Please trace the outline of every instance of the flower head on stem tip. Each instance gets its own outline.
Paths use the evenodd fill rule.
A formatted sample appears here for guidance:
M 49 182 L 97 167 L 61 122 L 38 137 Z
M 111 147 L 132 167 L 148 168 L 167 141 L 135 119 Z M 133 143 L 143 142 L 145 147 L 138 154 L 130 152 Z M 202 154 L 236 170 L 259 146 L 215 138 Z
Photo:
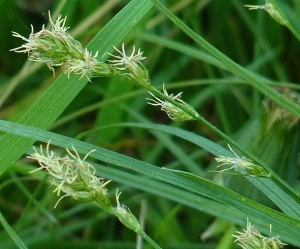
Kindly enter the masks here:
M 235 235 L 232 236 L 237 239 L 233 242 L 237 242 L 239 246 L 240 246 L 244 249 L 262 249 L 260 248 L 267 249 L 276 249 L 283 248 L 283 246 L 288 244 L 283 243 L 279 240 L 279 236 L 267 237 L 263 236 L 258 230 L 257 228 L 252 225 L 251 224 L 247 217 L 247 230 L 243 229 L 243 232 L 238 231 L 237 230 Z M 271 224 L 270 226 L 270 234 L 271 232 Z
M 52 33 L 52 37 L 58 37 L 68 38 L 68 40 L 71 36 L 67 33 L 68 28 L 70 27 L 65 27 L 66 17 L 62 18 L 60 14 L 54 24 L 53 20 L 52 22 L 50 11 L 48 13 L 50 24 L 51 22 L 51 31 L 47 30 L 43 24 L 42 29 L 42 30 L 36 33 L 34 33 L 33 27 L 31 24 L 31 32 L 29 38 L 26 38 L 15 32 L 11 32 L 14 37 L 20 38 L 28 43 L 16 48 L 9 50 L 11 51 L 29 53 L 33 50 L 35 50 L 39 48 L 39 44 L 41 46 L 42 44 L 37 43 L 37 38 L 41 38 L 45 35 L 49 37 L 50 37 Z
M 136 85 L 144 87 L 148 87 L 151 82 L 150 81 L 149 75 L 147 69 L 145 68 L 141 62 L 143 60 L 147 57 L 142 56 L 143 52 L 139 49 L 135 55 L 135 48 L 134 46 L 130 56 L 127 56 L 125 51 L 124 42 L 122 45 L 122 51 L 118 50 L 115 46 L 114 48 L 120 55 L 121 56 L 116 56 L 109 53 L 108 54 L 117 59 L 113 60 L 107 60 L 109 61 L 111 66 L 115 67 L 118 71 L 119 69 L 119 74 L 126 78 L 127 78 L 135 83 Z M 129 73 L 124 73 L 120 71 L 129 70 Z
M 90 77 L 110 77 L 115 75 L 116 71 L 113 66 L 97 61 L 98 51 L 94 55 L 85 48 L 84 49 L 80 42 L 76 40 L 67 32 L 68 28 L 65 27 L 66 17 L 62 18 L 60 14 L 55 22 L 53 22 L 49 12 L 49 19 L 52 26 L 50 31 L 43 26 L 40 32 L 34 33 L 32 29 L 28 39 L 13 31 L 13 36 L 20 38 L 26 42 L 26 43 L 17 48 L 11 49 L 11 51 L 18 52 L 28 53 L 29 59 L 33 61 L 44 62 L 53 73 L 55 73 L 53 66 L 61 66 L 63 72 L 70 76 L 70 73 L 79 74 L 83 77 L 85 77 L 90 81 Z
M 43 62 L 47 63 L 48 67 L 53 70 L 52 66 L 60 66 L 65 61 L 73 57 L 80 58 L 80 55 L 83 50 L 81 44 L 77 41 L 67 32 L 68 28 L 65 25 L 66 17 L 62 18 L 60 14 L 55 22 L 52 21 L 51 16 L 49 11 L 49 19 L 52 26 L 51 30 L 47 30 L 43 24 L 41 31 L 34 33 L 33 26 L 31 26 L 31 32 L 28 39 L 15 32 L 12 32 L 13 36 L 20 38 L 26 42 L 26 43 L 16 48 L 9 50 L 12 51 L 22 53 L 28 53 L 29 59 L 35 61 Z
M 249 8 L 249 10 L 251 10 L 262 9 L 266 11 L 273 19 L 282 25 L 286 25 L 285 26 L 288 24 L 288 20 L 286 18 L 282 13 L 280 9 L 273 5 L 269 0 L 265 0 L 265 5 L 246 5 L 244 6 Z
M 244 157 L 239 157 L 228 144 L 228 146 L 230 150 L 235 156 L 235 158 L 234 158 L 222 156 L 214 159 L 218 162 L 221 162 L 221 164 L 217 166 L 218 168 L 224 165 L 229 165 L 231 164 L 232 166 L 223 170 L 217 172 L 222 172 L 227 171 L 233 169 L 246 176 L 259 177 L 269 177 L 269 175 L 266 171 L 265 169 L 260 166 L 255 164 L 250 160 Z
M 138 220 L 131 212 L 129 208 L 119 202 L 119 198 L 121 194 L 121 192 L 118 192 L 118 189 L 116 192 L 116 200 L 117 206 L 115 209 L 115 215 L 119 218 L 120 222 L 128 228 L 138 233 L 143 233 L 143 231 Z
M 41 145 L 39 151 L 34 147 L 35 153 L 27 157 L 36 160 L 41 167 L 31 172 L 43 169 L 51 176 L 51 184 L 57 188 L 52 192 L 57 192 L 57 196 L 62 192 L 66 194 L 58 200 L 55 206 L 56 207 L 60 200 L 66 196 L 70 196 L 79 201 L 96 201 L 104 208 L 108 209 L 110 206 L 110 202 L 106 187 L 109 181 L 104 182 L 103 179 L 96 177 L 96 170 L 92 165 L 85 161 L 86 159 L 94 150 L 89 152 L 82 160 L 74 146 L 72 146 L 73 154 L 70 150 L 66 149 L 67 155 L 63 157 L 55 156 L 53 151 L 49 151 L 49 146 L 50 142 L 47 143 L 46 149 L 46 153 L 43 152 L 43 149 Z
M 107 60 L 112 63 L 110 64 L 116 67 L 116 68 L 120 70 L 124 70 L 128 68 L 133 68 L 137 66 L 136 63 L 138 63 L 147 58 L 142 56 L 143 54 L 139 48 L 136 55 L 135 52 L 135 46 L 133 46 L 132 52 L 130 56 L 128 56 L 126 55 L 125 46 L 123 42 L 122 47 L 122 51 L 118 50 L 114 45 L 113 48 L 122 56 L 118 56 L 108 53 L 108 54 L 113 57 L 117 59 L 115 60 Z M 118 66 L 122 66 L 123 67 L 118 67 Z
M 154 93 L 149 92 L 150 95 L 154 97 L 154 99 L 146 98 L 150 102 L 146 102 L 149 104 L 155 106 L 161 106 L 161 110 L 166 112 L 170 119 L 174 120 L 175 121 L 180 121 L 193 120 L 194 118 L 184 111 L 166 100 L 162 100 L 153 94 Z M 191 106 L 186 103 L 182 100 L 181 99 L 182 92 L 178 93 L 177 95 L 169 94 L 165 88 L 164 83 L 163 85 L 163 94 L 167 97 L 174 101 L 178 102 L 179 104 L 184 106 L 197 114 Z
M 257 228 L 252 225 L 251 224 L 247 217 L 247 226 L 246 230 L 244 229 L 243 228 L 243 232 L 238 231 L 237 230 L 235 235 L 232 236 L 235 238 L 236 238 L 234 242 L 239 242 L 241 246 L 245 245 L 247 242 L 248 244 L 250 243 L 253 245 L 260 245 L 261 243 L 261 238 L 263 237 L 260 233 Z

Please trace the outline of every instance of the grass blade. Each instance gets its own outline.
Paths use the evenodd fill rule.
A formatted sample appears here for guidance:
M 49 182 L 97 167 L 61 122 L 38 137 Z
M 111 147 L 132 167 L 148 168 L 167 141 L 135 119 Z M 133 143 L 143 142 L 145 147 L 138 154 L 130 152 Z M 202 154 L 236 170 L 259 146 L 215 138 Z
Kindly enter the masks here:
M 222 63 L 233 73 L 239 76 L 244 79 L 252 86 L 273 100 L 281 106 L 285 108 L 298 117 L 300 117 L 300 106 L 291 101 L 283 96 L 267 85 L 259 80 L 258 78 L 254 76 L 245 69 L 236 63 L 209 43 L 199 35 L 191 29 L 171 12 L 158 0 L 151 0 L 159 10 L 163 12 L 169 19 L 200 46 L 218 60 Z
M 230 210 L 236 209 L 242 211 L 238 214 L 241 215 L 239 221 L 244 217 L 244 222 L 247 217 L 251 220 L 255 221 L 255 224 L 263 229 L 266 233 L 269 228 L 269 224 L 272 224 L 273 231 L 279 234 L 282 238 L 290 243 L 295 244 L 300 246 L 300 233 L 299 235 L 300 224 L 299 220 L 273 210 L 244 197 L 212 182 L 188 173 L 177 171 L 166 170 L 121 154 L 111 151 L 71 138 L 40 129 L 6 121 L 0 121 L 0 126 L 2 131 L 11 132 L 19 136 L 24 136 L 33 140 L 37 140 L 47 142 L 51 139 L 51 144 L 71 149 L 72 144 L 79 152 L 85 154 L 95 149 L 97 150 L 89 156 L 108 164 L 117 166 L 137 172 L 149 177 L 169 184 L 186 192 L 187 196 L 186 203 L 190 197 L 190 194 L 195 194 L 214 201 L 212 202 L 204 202 L 205 208 L 199 203 L 201 209 L 208 211 L 208 207 L 214 203 L 214 205 L 219 204 L 217 211 L 213 214 L 218 215 L 224 218 L 223 214 L 218 211 L 225 205 Z M 232 220 L 232 216 L 235 216 L 236 212 L 234 212 L 225 217 Z
M 18 122 L 24 124 L 45 129 L 46 129 L 56 120 L 69 104 L 80 92 L 87 83 L 87 79 L 79 79 L 78 75 L 71 75 L 69 80 L 66 75 L 60 75 L 55 81 L 27 112 L 22 116 Z M 114 45 L 120 44 L 121 42 L 136 25 L 148 12 L 151 9 L 152 5 L 148 0 L 133 0 L 106 25 L 94 38 L 86 47 L 92 52 L 99 51 L 100 59 L 98 60 L 103 61 L 107 58 L 107 51 L 111 49 L 113 44 Z M 34 140 L 9 134 L 5 134 L 0 140 L 0 175 L 30 147 L 34 142 Z
M 5 229 L 11 238 L 18 247 L 18 248 L 23 249 L 27 249 L 26 245 L 23 243 L 14 231 L 7 222 L 1 212 L 0 215 L 0 221 L 2 225 Z

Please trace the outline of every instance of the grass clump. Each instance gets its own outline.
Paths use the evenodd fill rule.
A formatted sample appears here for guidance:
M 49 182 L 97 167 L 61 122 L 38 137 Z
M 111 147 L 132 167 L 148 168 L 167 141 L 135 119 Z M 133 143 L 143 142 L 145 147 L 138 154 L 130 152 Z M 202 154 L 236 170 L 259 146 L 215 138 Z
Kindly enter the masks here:
M 38 29 L 33 25 L 28 36 L 15 27 L 13 35 L 24 42 L 9 50 L 27 54 L 29 59 L 20 70 L 12 65 L 1 77 L 3 91 L 0 98 L 3 118 L 0 122 L 1 138 L 0 172 L 2 176 L 1 223 L 5 229 L 0 234 L 0 248 L 237 248 L 300 248 L 300 209 L 298 169 L 298 121 L 300 114 L 297 80 L 299 75 L 290 63 L 299 51 L 299 32 L 297 26 L 299 7 L 295 0 L 284 4 L 274 0 L 267 1 L 264 5 L 254 5 L 233 0 L 225 4 L 214 1 L 167 1 L 163 4 L 157 0 L 133 0 L 128 3 L 115 1 L 101 5 L 84 1 L 57 1 L 48 16 L 50 27 L 42 26 Z M 57 200 L 47 182 L 55 186 L 54 192 L 63 196 Z M 261 9 L 267 12 L 249 12 L 244 5 L 252 9 Z M 40 150 L 32 149 L 34 143 L 40 144 Z M 40 166 L 39 170 L 31 159 L 37 160 Z M 120 203 L 121 190 L 125 205 Z M 53 74 L 43 67 L 44 62 Z M 18 8 L 11 6 L 13 14 Z M 44 151 L 42 143 L 47 144 Z

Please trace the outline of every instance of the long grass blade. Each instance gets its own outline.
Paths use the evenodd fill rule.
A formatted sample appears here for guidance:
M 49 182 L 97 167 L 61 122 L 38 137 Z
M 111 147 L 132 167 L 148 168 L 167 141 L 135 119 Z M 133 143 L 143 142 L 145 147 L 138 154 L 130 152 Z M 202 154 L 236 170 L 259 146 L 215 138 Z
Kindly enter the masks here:
M 18 122 L 24 124 L 45 129 L 47 129 L 60 115 L 70 103 L 80 92 L 88 82 L 85 78 L 80 78 L 76 75 L 70 75 L 69 80 L 66 75 L 60 75 L 55 81 L 27 112 L 22 116 Z M 151 2 L 144 0 L 133 0 L 108 23 L 94 38 L 86 47 L 92 52 L 99 51 L 100 59 L 98 60 L 103 61 L 108 57 L 107 52 L 112 49 L 112 45 L 118 45 L 150 10 L 152 6 Z M 0 140 L 0 175 L 30 147 L 34 142 L 34 140 L 9 134 L 5 134 Z

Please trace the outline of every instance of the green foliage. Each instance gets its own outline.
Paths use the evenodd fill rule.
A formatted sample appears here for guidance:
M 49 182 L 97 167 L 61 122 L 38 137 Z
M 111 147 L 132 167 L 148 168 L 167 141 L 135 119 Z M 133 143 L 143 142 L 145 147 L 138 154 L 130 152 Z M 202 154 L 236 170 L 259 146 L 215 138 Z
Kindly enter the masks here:
M 52 21 L 57 14 L 67 15 L 66 27 L 93 55 L 98 51 L 98 60 L 104 63 L 114 51 L 113 46 L 120 48 L 124 41 L 128 56 L 133 46 L 142 50 L 146 59 L 126 74 L 121 71 L 111 78 L 88 78 L 70 73 L 69 77 L 56 67 L 54 76 L 44 63 L 25 61 L 25 56 L 7 51 L 21 45 L 9 32 L 14 31 L 28 38 L 31 21 L 36 34 L 47 20 L 41 18 L 40 11 L 28 13 L 28 9 L 21 0 L 18 7 L 10 1 L 0 0 L 1 13 L 6 8 L 5 17 L 0 24 L 4 33 L 0 43 L 1 49 L 0 64 L 4 66 L 0 73 L 1 92 L 0 97 L 1 112 L 0 131 L 1 217 L 0 248 L 151 248 L 156 243 L 163 248 L 236 248 L 232 234 L 248 225 L 247 219 L 266 237 L 279 236 L 280 240 L 290 245 L 283 248 L 300 248 L 299 147 L 299 133 L 298 120 L 300 113 L 298 89 L 299 73 L 296 66 L 299 53 L 299 22 L 300 6 L 297 0 L 284 2 L 277 0 L 269 1 L 284 20 L 284 27 L 262 9 L 248 11 L 243 5 L 258 4 L 245 1 L 163 1 L 153 0 L 107 1 L 57 1 L 52 6 Z M 66 197 L 53 209 L 59 197 L 52 193 L 53 187 L 48 187 L 49 178 L 44 170 L 29 174 L 38 165 L 25 157 L 33 152 L 32 146 L 49 142 L 56 155 L 65 155 L 65 148 L 74 148 L 83 155 L 95 150 L 87 159 L 95 168 L 97 176 L 112 181 L 106 188 L 113 201 L 117 189 L 123 193 L 119 200 L 128 207 L 127 211 L 139 218 L 142 227 L 150 237 L 143 233 L 138 233 L 151 244 L 135 238 L 136 234 L 122 225 L 116 218 L 98 208 L 95 203 L 82 203 Z M 156 107 L 147 105 L 148 90 L 157 97 L 155 101 L 168 112 L 179 113 L 186 121 L 171 122 L 167 115 Z M 250 169 L 237 167 L 246 161 Z M 222 158 L 220 168 L 214 158 Z M 118 198 L 112 205 L 119 206 Z M 254 174 L 258 168 L 263 174 Z M 162 93 L 163 84 L 168 92 Z M 35 21 L 27 16 L 36 16 Z

